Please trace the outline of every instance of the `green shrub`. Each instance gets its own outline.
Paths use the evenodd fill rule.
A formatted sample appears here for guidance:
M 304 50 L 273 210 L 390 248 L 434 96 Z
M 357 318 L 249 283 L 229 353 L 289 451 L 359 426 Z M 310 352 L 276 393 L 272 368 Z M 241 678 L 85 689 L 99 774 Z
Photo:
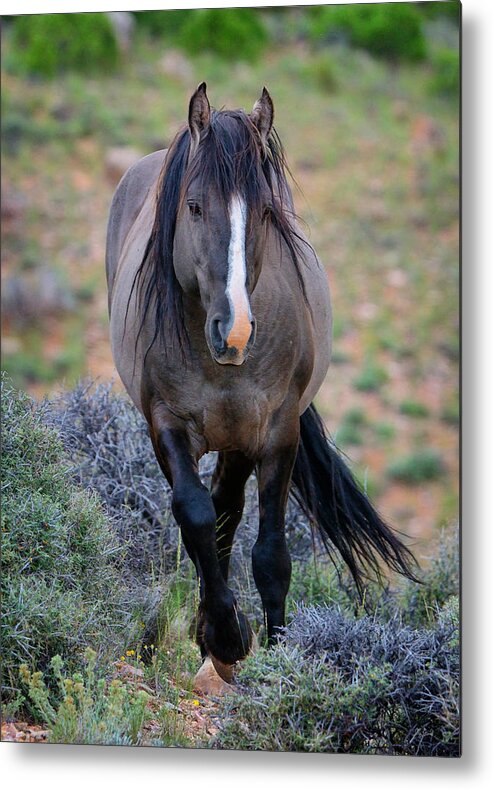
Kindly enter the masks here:
M 37 74 L 47 77 L 53 77 L 57 72 L 72 70 L 84 73 L 95 73 L 114 69 L 118 62 L 119 53 L 111 22 L 105 13 L 62 13 L 60 14 L 36 14 L 15 17 L 12 28 L 13 53 L 11 59 L 11 70 L 24 74 Z
M 395 437 L 396 431 L 395 427 L 391 424 L 387 422 L 378 422 L 374 424 L 373 428 L 375 435 L 380 441 L 384 441 L 386 442 L 391 440 Z
M 327 53 L 323 53 L 309 61 L 303 70 L 304 75 L 318 87 L 322 92 L 330 94 L 334 93 L 337 88 L 337 81 L 334 62 L 333 58 Z
M 411 485 L 416 485 L 425 482 L 434 480 L 442 476 L 445 471 L 443 460 L 438 453 L 430 449 L 425 449 L 399 459 L 390 464 L 387 470 L 387 475 L 392 479 Z
M 399 409 L 400 413 L 415 418 L 423 418 L 429 416 L 429 410 L 423 403 L 413 400 L 409 399 L 401 402 Z
M 194 10 L 167 10 L 165 11 L 143 11 L 133 12 L 138 26 L 139 27 L 149 32 L 152 36 L 170 39 L 178 35 L 186 23 L 190 15 L 194 14 Z
M 49 664 L 56 683 L 56 691 L 50 690 L 41 671 L 32 672 L 26 664 L 22 664 L 19 670 L 20 678 L 34 706 L 42 719 L 50 728 L 50 742 L 59 743 L 134 745 L 140 744 L 142 728 L 147 714 L 146 706 L 149 695 L 143 690 L 138 690 L 116 678 L 108 684 L 104 677 L 96 677 L 96 651 L 86 648 L 84 655 L 85 666 L 82 671 L 67 676 L 61 656 L 55 655 Z
M 454 394 L 445 404 L 442 410 L 441 419 L 448 424 L 452 426 L 456 426 L 460 425 L 460 419 L 461 415 L 460 410 L 460 404 L 458 396 Z
M 373 391 L 378 391 L 388 380 L 388 375 L 385 369 L 371 362 L 368 362 L 360 374 L 354 379 L 353 383 L 355 388 L 360 391 L 364 391 L 368 392 Z
M 200 9 L 190 13 L 181 30 L 176 42 L 192 55 L 205 51 L 209 51 L 226 60 L 241 61 L 253 61 L 260 55 L 267 43 L 267 33 L 260 15 L 256 9 L 238 8 L 234 9 Z
M 427 18 L 431 19 L 444 18 L 448 19 L 458 25 L 460 20 L 460 3 L 456 0 L 447 0 L 447 2 L 432 0 L 428 2 L 421 2 L 415 6 Z
M 431 91 L 435 94 L 457 99 L 459 95 L 460 85 L 460 55 L 458 49 L 446 48 L 441 48 L 433 55 L 432 60 L 433 75 L 431 81 Z
M 3 680 L 6 699 L 14 698 L 17 690 L 17 671 L 21 663 L 44 670 L 55 653 L 63 654 L 69 671 L 78 670 L 86 646 L 90 645 L 102 655 L 111 655 L 132 633 L 136 605 L 130 602 L 129 592 L 123 588 L 118 564 L 122 550 L 115 537 L 111 522 L 106 518 L 95 495 L 81 489 L 71 481 L 72 470 L 65 456 L 57 433 L 43 423 L 43 408 L 36 406 L 27 395 L 15 392 L 7 381 L 2 381 L 2 605 Z
M 426 53 L 425 39 L 422 28 L 422 18 L 414 3 L 374 3 L 370 4 L 317 7 L 311 10 L 311 22 L 309 34 L 313 41 L 324 41 L 342 34 L 353 46 L 364 49 L 376 56 L 393 60 L 404 60 L 415 61 L 423 59 Z
M 460 589 L 460 573 L 459 540 L 458 529 L 449 528 L 441 532 L 437 547 L 428 561 L 426 569 L 422 576 L 422 584 L 405 583 L 401 591 L 399 601 L 404 621 L 415 627 L 428 626 L 437 620 L 441 616 L 440 611 L 454 598 L 457 602 Z
M 347 411 L 344 415 L 341 423 L 336 433 L 335 440 L 338 445 L 362 445 L 363 441 L 363 434 L 361 429 L 365 426 L 366 422 L 365 414 L 361 408 L 355 407 Z

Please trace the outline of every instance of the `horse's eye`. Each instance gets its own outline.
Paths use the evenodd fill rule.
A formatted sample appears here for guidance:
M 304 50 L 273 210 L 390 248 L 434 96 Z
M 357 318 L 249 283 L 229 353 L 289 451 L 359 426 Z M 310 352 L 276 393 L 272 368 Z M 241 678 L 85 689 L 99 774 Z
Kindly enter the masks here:
M 263 211 L 262 218 L 262 222 L 264 222 L 268 219 L 270 218 L 272 211 L 272 207 L 270 206 L 266 206 Z
M 189 209 L 191 216 L 195 217 L 199 217 L 203 214 L 202 213 L 201 209 L 198 203 L 194 202 L 190 202 L 189 204 L 188 202 Z

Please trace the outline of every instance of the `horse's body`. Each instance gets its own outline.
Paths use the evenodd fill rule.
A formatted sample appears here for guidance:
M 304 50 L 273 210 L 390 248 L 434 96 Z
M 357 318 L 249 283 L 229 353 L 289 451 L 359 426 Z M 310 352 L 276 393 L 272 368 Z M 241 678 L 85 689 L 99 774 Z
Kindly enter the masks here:
M 272 417 L 290 397 L 296 398 L 299 417 L 309 406 L 325 377 L 329 365 L 331 341 L 331 311 L 327 276 L 311 247 L 306 242 L 301 270 L 311 311 L 300 297 L 300 287 L 292 266 L 281 267 L 278 240 L 272 237 L 267 241 L 264 264 L 250 303 L 258 325 L 254 352 L 244 366 L 218 365 L 211 357 L 205 341 L 203 314 L 193 302 L 187 318 L 188 331 L 193 338 L 195 364 L 185 369 L 180 365 L 166 370 L 163 380 L 167 401 L 174 413 L 188 422 L 196 457 L 213 450 L 237 450 L 258 458 L 266 441 Z M 167 151 L 159 151 L 144 158 L 127 172 L 116 192 L 108 237 L 108 279 L 111 310 L 111 342 L 116 365 L 123 382 L 138 409 L 143 412 L 141 389 L 142 381 L 141 356 L 137 364 L 127 348 L 135 346 L 140 324 L 136 308 L 137 292 L 133 290 L 126 324 L 127 302 L 153 226 L 159 173 L 165 161 Z M 140 343 L 140 355 L 145 351 L 145 344 Z
M 269 641 L 273 641 L 284 624 L 284 601 L 289 586 L 290 562 L 284 535 L 285 506 L 292 482 L 302 504 L 343 556 L 359 584 L 358 560 L 377 569 L 374 551 L 400 571 L 409 573 L 405 549 L 378 517 L 327 440 L 311 403 L 330 366 L 331 314 L 328 283 L 324 269 L 295 221 L 291 195 L 285 179 L 282 151 L 272 137 L 272 101 L 265 90 L 250 116 L 240 112 L 211 114 L 203 83 L 190 100 L 189 127 L 178 134 L 169 151 L 159 151 L 144 158 L 125 174 L 114 197 L 109 221 L 106 264 L 109 293 L 111 340 L 116 366 L 127 390 L 147 421 L 157 458 L 173 490 L 173 511 L 200 579 L 201 593 L 198 639 L 203 651 L 222 663 L 231 664 L 248 653 L 251 631 L 227 584 L 229 557 L 235 530 L 241 518 L 246 480 L 256 470 L 259 487 L 260 521 L 258 538 L 252 554 L 254 576 L 263 602 Z M 211 492 L 205 489 L 198 476 L 197 461 L 205 452 L 219 451 Z

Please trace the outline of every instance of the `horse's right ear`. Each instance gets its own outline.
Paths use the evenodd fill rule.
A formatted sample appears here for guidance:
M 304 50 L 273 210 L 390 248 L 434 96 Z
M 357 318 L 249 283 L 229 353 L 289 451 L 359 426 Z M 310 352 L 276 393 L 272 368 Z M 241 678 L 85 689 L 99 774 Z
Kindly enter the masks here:
M 191 138 L 191 143 L 190 156 L 194 155 L 198 147 L 200 141 L 201 133 L 208 128 L 210 120 L 210 106 L 206 91 L 206 83 L 202 82 L 191 97 L 189 107 L 188 121 Z
M 259 133 L 264 151 L 272 128 L 274 116 L 274 106 L 270 94 L 264 86 L 261 96 L 256 102 L 250 115 L 250 117 L 257 129 Z

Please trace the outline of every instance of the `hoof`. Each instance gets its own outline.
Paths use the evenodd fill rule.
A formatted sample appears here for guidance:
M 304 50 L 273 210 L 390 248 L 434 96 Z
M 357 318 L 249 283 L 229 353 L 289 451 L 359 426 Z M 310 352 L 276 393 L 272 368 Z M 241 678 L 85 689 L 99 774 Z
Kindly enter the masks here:
M 194 678 L 194 689 L 199 692 L 205 695 L 217 696 L 221 696 L 225 694 L 234 692 L 233 686 L 223 679 L 216 670 L 210 657 L 207 657 Z M 233 672 L 233 666 L 224 666 L 224 664 L 219 664 L 225 669 L 231 669 L 230 677 L 232 680 Z
M 218 660 L 212 655 L 205 661 L 210 660 L 215 671 L 219 676 L 223 680 L 227 683 L 232 683 L 234 674 L 234 665 L 229 664 L 225 664 Z
M 232 683 L 234 678 L 235 665 L 227 664 L 223 663 L 212 655 L 206 659 L 211 661 L 215 670 L 221 679 L 222 679 L 227 683 Z M 249 652 L 248 654 L 253 654 L 257 652 L 259 647 L 258 640 L 256 635 L 252 630 L 251 637 L 251 642 Z

